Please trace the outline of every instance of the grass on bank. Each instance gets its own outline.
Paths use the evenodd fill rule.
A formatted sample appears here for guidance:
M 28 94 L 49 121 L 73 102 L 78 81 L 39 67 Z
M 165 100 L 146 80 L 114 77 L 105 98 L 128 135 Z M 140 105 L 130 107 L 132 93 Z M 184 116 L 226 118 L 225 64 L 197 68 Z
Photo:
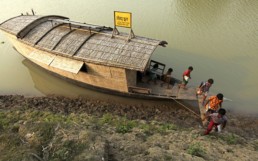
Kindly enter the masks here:
M 22 158 L 29 161 L 32 158 L 37 158 L 45 160 L 76 160 L 76 157 L 85 154 L 85 149 L 89 149 L 90 145 L 96 138 L 97 134 L 93 134 L 95 130 L 99 134 L 100 131 L 105 132 L 107 128 L 113 128 L 115 132 L 122 134 L 129 133 L 135 128 L 137 128 L 144 133 L 147 134 L 146 137 L 155 133 L 165 134 L 171 130 L 177 130 L 177 128 L 174 124 L 154 122 L 143 122 L 135 120 L 130 120 L 125 117 L 116 116 L 109 114 L 105 114 L 100 117 L 93 117 L 84 113 L 80 114 L 70 113 L 72 114 L 53 113 L 49 111 L 42 111 L 34 109 L 11 109 L 13 110 L 0 111 L 0 160 L 19 160 Z M 93 132 L 89 132 L 90 129 Z M 14 152 L 16 156 L 13 156 Z
M 254 143 L 254 147 L 255 151 L 258 151 L 258 141 L 255 141 Z
M 99 120 L 98 122 L 99 126 L 108 125 L 114 126 L 116 130 L 116 132 L 124 134 L 132 131 L 133 128 L 138 128 L 142 130 L 145 134 L 150 135 L 157 133 L 165 134 L 169 131 L 172 130 L 176 130 L 178 129 L 177 126 L 171 123 L 159 123 L 154 121 L 152 122 L 142 122 L 134 120 L 129 120 L 125 117 L 122 117 L 114 116 L 109 113 L 108 114 L 104 114 Z
M 203 148 L 204 147 L 202 147 L 200 142 L 198 142 L 190 144 L 187 150 L 187 153 L 195 156 L 202 157 L 204 156 L 205 152 Z

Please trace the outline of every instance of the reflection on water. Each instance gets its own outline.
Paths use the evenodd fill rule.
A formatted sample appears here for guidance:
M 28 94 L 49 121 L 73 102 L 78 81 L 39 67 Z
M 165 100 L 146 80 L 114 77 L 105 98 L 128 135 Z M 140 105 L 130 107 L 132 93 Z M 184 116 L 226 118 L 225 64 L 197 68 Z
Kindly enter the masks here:
M 258 66 L 258 9 L 258 0 L 252 0 L 217 1 L 213 0 L 165 0 L 161 1 L 155 0 L 132 1 L 102 0 L 73 1 L 67 0 L 61 1 L 55 0 L 35 1 L 25 1 L 15 0 L 11 1 L 7 0 L 1 0 L 1 11 L 0 20 L 1 22 L 22 12 L 28 11 L 32 8 L 39 14 L 45 15 L 50 14 L 62 15 L 69 17 L 73 20 L 109 26 L 113 27 L 113 11 L 125 11 L 132 12 L 133 18 L 133 29 L 135 34 L 162 40 L 166 40 L 169 44 L 167 48 L 158 48 L 152 58 L 163 63 L 174 69 L 173 76 L 180 78 L 183 71 L 191 64 L 194 68 L 190 85 L 197 86 L 202 81 L 212 78 L 216 81 L 211 89 L 211 93 L 216 94 L 221 92 L 228 98 L 233 100 L 233 102 L 228 101 L 224 104 L 226 108 L 236 109 L 240 110 L 258 112 L 257 91 L 258 73 L 256 70 Z M 97 97 L 109 98 L 109 95 L 99 95 L 93 91 L 88 92 L 52 77 L 41 71 L 36 71 L 35 74 L 44 75 L 41 79 L 41 87 L 35 87 L 30 75 L 28 71 L 21 62 L 22 58 L 12 50 L 11 46 L 8 42 L 4 44 L 0 44 L 0 62 L 1 66 L 0 71 L 1 79 L 0 86 L 1 94 L 12 93 L 32 95 L 41 95 L 45 93 L 62 94 L 73 96 L 83 95 Z M 7 41 L 1 34 L 0 41 Z M 123 97 L 115 100 L 121 100 L 127 102 Z M 50 79 L 47 86 L 45 79 Z M 51 85 L 52 81 L 56 85 Z

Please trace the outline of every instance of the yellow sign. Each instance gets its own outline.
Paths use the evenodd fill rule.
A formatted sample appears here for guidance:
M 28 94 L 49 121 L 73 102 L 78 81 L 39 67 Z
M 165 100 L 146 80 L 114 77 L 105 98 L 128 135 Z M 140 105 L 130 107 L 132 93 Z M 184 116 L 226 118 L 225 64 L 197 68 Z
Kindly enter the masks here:
M 122 27 L 130 28 L 132 27 L 131 24 L 132 26 L 131 22 L 132 24 L 131 17 L 131 13 L 127 12 L 123 12 L 115 11 L 114 14 L 115 26 Z

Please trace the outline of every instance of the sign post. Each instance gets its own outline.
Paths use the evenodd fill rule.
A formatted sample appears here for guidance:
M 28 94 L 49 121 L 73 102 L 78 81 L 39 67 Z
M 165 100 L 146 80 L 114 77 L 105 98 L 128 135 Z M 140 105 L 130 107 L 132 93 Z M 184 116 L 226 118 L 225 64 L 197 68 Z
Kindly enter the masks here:
M 114 29 L 112 34 L 112 38 L 114 34 L 120 35 L 119 34 L 119 30 L 118 32 L 117 27 L 131 28 L 130 29 L 130 33 L 127 40 L 130 41 L 130 39 L 134 38 L 135 37 L 134 33 L 132 29 L 132 14 L 130 12 L 126 12 L 114 11 Z

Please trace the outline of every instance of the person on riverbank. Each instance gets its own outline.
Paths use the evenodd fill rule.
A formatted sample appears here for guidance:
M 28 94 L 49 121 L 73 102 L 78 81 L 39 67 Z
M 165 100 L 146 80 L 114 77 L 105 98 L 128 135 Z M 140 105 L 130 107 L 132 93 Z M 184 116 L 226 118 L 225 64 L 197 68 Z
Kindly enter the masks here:
M 193 70 L 193 67 L 191 66 L 190 65 L 186 71 L 184 71 L 184 72 L 182 76 L 183 76 L 183 79 L 182 84 L 179 85 L 179 87 L 181 87 L 185 89 L 187 84 L 188 84 L 189 80 L 190 78 L 191 80 L 191 75 L 190 75 Z
M 215 96 L 211 96 L 207 101 L 205 105 L 206 110 L 207 114 L 216 112 L 221 108 L 222 108 L 223 97 L 224 97 L 222 93 L 219 93 Z
M 171 68 L 169 68 L 167 72 L 165 72 L 167 73 L 163 75 L 163 81 L 165 81 L 160 84 L 161 88 L 165 83 L 169 84 L 167 86 L 167 89 L 170 89 L 170 87 L 169 87 L 172 76 L 173 69 Z
M 209 118 L 210 116 L 210 121 L 206 130 L 204 133 L 204 135 L 208 135 L 212 130 L 214 126 L 215 127 L 215 131 L 220 132 L 224 129 L 227 123 L 226 111 L 226 110 L 222 108 L 218 110 L 219 111 L 208 115 Z
M 209 79 L 205 83 L 203 82 L 201 83 L 197 91 L 198 96 L 199 95 L 202 95 L 203 96 L 202 103 L 203 106 L 208 95 L 209 90 L 212 85 L 214 82 L 215 81 L 211 78 Z
M 149 76 L 150 76 L 147 82 L 148 84 L 150 81 L 154 81 L 154 84 L 157 84 L 156 80 L 157 82 L 157 76 L 158 64 L 154 64 L 152 68 L 149 72 L 150 73 Z

